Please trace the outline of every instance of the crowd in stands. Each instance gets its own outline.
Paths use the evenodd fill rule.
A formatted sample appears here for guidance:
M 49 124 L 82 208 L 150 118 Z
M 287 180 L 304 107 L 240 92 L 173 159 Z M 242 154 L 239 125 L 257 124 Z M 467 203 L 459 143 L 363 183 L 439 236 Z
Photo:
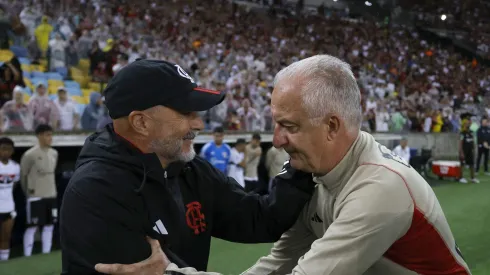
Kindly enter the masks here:
M 474 44 L 479 51 L 486 57 L 490 58 L 490 1 L 484 0 L 458 0 L 446 1 L 440 0 L 432 1 L 408 0 L 403 2 L 405 8 L 409 8 L 416 16 L 417 20 L 430 27 L 442 28 L 465 33 L 460 33 L 461 38 L 465 39 Z
M 127 64 L 139 58 L 163 59 L 182 65 L 201 86 L 227 91 L 226 101 L 202 114 L 208 130 L 223 126 L 226 130 L 271 131 L 273 126 L 270 104 L 274 75 L 283 67 L 297 60 L 316 54 L 324 53 L 337 56 L 351 64 L 362 92 L 365 115 L 364 129 L 373 132 L 442 132 L 459 131 L 462 113 L 487 115 L 485 92 L 490 91 L 490 70 L 475 59 L 468 60 L 452 47 L 429 42 L 412 28 L 362 19 L 353 19 L 320 9 L 315 13 L 277 13 L 268 9 L 254 9 L 224 0 L 125 1 L 105 0 L 63 1 L 61 6 L 47 0 L 40 4 L 34 4 L 30 1 L 10 0 L 0 8 L 10 21 L 7 45 L 0 31 L 0 60 L 4 62 L 1 67 L 0 104 L 2 104 L 0 124 L 2 131 L 14 131 L 31 130 L 39 124 L 48 123 L 58 130 L 94 130 L 110 122 L 101 93 L 111 77 Z M 485 30 L 483 21 L 475 25 L 474 18 L 463 25 L 471 31 Z M 468 8 L 463 13 L 475 11 Z

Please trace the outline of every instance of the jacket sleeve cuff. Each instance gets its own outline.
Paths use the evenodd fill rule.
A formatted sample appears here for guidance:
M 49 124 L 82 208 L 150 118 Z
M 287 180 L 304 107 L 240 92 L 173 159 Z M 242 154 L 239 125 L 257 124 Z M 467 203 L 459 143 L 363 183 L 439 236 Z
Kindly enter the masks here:
M 209 272 L 205 272 L 197 271 L 196 269 L 188 267 L 184 268 L 179 268 L 176 264 L 172 263 L 170 263 L 166 269 L 164 273 L 164 275 L 222 275 L 221 273 Z

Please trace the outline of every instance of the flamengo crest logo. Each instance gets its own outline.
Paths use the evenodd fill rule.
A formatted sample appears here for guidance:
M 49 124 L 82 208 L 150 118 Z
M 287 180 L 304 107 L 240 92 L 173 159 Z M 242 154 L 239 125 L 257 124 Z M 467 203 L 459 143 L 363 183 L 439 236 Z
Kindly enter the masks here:
M 191 76 L 189 76 L 189 75 L 183 68 L 178 65 L 175 65 L 176 69 L 177 67 L 177 73 L 178 71 L 179 75 L 185 78 L 190 80 L 192 83 L 196 83 L 195 82 Z
M 186 214 L 186 220 L 188 227 L 192 229 L 194 232 L 194 234 L 198 235 L 206 230 L 205 216 L 201 211 L 201 205 L 199 202 L 195 201 L 186 205 L 187 209 Z

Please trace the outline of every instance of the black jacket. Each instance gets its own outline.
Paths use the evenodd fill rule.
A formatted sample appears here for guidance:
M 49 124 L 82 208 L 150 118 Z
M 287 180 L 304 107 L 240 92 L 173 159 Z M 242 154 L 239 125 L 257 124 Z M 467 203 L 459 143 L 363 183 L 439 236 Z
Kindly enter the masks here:
M 481 126 L 477 131 L 477 138 L 478 146 L 481 148 L 483 148 L 483 143 L 486 142 L 489 144 L 490 144 L 490 128 L 486 126 Z
M 78 158 L 76 170 L 69 183 L 63 198 L 60 220 L 63 274 L 95 274 L 94 265 L 98 263 L 135 263 L 146 259 L 151 253 L 145 235 L 158 239 L 171 260 L 180 266 L 190 266 L 202 271 L 206 270 L 210 248 L 211 236 L 234 242 L 248 243 L 275 242 L 283 232 L 290 228 L 313 193 L 314 185 L 310 175 L 288 168 L 288 172 L 276 178 L 276 187 L 270 196 L 260 196 L 256 194 L 248 194 L 231 178 L 225 176 L 202 158 L 198 157 L 188 163 L 174 163 L 164 170 L 155 154 L 143 154 L 115 133 L 111 123 L 103 130 L 90 136 L 86 141 Z

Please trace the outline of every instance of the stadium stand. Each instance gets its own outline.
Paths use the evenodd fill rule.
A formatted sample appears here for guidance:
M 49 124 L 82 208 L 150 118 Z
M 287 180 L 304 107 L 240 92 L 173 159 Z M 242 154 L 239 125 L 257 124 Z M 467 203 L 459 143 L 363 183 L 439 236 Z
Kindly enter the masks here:
M 327 3 L 315 8 L 292 1 L 275 1 L 273 6 L 269 6 L 267 1 L 237 1 L 233 4 L 215 5 L 221 1 L 206 0 L 198 2 L 180 1 L 147 7 L 132 8 L 132 0 L 116 5 L 109 1 L 87 1 L 60 9 L 48 0 L 40 10 L 18 0 L 9 13 L 12 18 L 18 18 L 24 27 L 24 32 L 19 32 L 11 39 L 9 49 L 0 50 L 0 61 L 9 63 L 14 57 L 20 65 L 26 99 L 36 94 L 35 86 L 41 83 L 47 87 L 49 96 L 56 100 L 58 87 L 64 86 L 73 102 L 82 106 L 88 105 L 91 92 L 102 92 L 112 75 L 128 63 L 140 58 L 165 59 L 182 65 L 203 86 L 226 90 L 230 95 L 224 103 L 202 114 L 208 130 L 219 125 L 231 130 L 268 131 L 272 130 L 272 119 L 268 103 L 272 88 L 273 77 L 280 68 L 301 58 L 319 53 L 329 53 L 340 57 L 352 65 L 362 91 L 365 114 L 364 129 L 374 132 L 392 132 L 421 131 L 425 132 L 458 131 L 462 113 L 472 113 L 479 117 L 488 115 L 486 92 L 490 89 L 489 70 L 477 49 L 488 34 L 488 2 L 454 0 L 452 5 L 422 1 L 397 1 L 401 8 L 412 15 L 413 24 L 400 25 L 394 20 L 396 16 L 386 19 L 349 13 L 348 9 L 339 10 Z M 444 43 L 434 35 L 427 37 L 419 25 L 429 28 L 441 28 L 440 21 L 445 21 L 442 27 L 459 26 L 455 30 L 464 32 L 463 37 L 474 37 L 469 42 L 474 44 L 474 55 L 462 53 L 456 45 Z M 360 10 L 362 3 L 346 1 L 353 10 Z M 447 20 L 438 19 L 442 14 L 447 15 Z M 105 107 L 99 106 L 101 118 Z

